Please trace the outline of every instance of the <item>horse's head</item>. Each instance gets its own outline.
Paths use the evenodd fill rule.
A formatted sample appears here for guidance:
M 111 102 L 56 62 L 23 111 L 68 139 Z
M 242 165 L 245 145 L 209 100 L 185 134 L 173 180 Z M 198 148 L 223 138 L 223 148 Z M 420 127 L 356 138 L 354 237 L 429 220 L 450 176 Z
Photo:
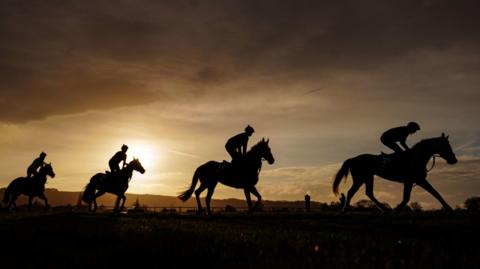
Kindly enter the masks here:
M 52 167 L 51 163 L 47 163 L 49 164 L 46 164 L 40 169 L 39 173 L 47 175 L 51 177 L 52 178 L 56 177 L 55 176 L 55 174 Z
M 262 138 L 262 139 L 257 145 L 260 156 L 264 159 L 267 160 L 270 165 L 274 163 L 275 161 L 275 160 L 271 152 L 271 150 L 269 146 L 269 139 L 265 140 L 265 138 Z
M 141 173 L 142 174 L 146 173 L 144 168 L 140 162 L 137 158 L 134 158 L 128 165 L 132 167 L 132 169 L 137 171 Z
M 438 141 L 433 148 L 434 154 L 439 154 L 442 158 L 446 160 L 448 164 L 454 164 L 458 162 L 458 161 L 452 149 L 448 139 L 450 137 L 442 133 L 442 136 L 436 139 Z

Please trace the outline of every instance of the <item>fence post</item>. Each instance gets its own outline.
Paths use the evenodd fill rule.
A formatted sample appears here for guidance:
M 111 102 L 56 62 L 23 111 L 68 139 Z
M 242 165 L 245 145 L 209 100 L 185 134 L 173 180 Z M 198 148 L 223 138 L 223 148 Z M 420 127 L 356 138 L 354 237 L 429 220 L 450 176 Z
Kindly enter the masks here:
M 305 206 L 306 212 L 310 212 L 310 197 L 307 193 L 305 196 Z

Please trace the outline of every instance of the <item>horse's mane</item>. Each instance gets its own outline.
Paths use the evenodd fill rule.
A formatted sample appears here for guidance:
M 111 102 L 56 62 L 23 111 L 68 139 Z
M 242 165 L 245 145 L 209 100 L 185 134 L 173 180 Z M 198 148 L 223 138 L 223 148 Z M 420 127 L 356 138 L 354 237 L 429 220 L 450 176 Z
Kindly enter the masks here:
M 431 144 L 434 141 L 439 139 L 439 137 L 435 137 L 433 138 L 423 139 L 415 144 L 412 148 L 413 149 L 423 148 L 424 147 Z
M 259 141 L 258 143 L 253 146 L 252 147 L 247 153 L 247 154 L 255 151 L 260 147 L 262 143 L 266 143 L 263 141 Z

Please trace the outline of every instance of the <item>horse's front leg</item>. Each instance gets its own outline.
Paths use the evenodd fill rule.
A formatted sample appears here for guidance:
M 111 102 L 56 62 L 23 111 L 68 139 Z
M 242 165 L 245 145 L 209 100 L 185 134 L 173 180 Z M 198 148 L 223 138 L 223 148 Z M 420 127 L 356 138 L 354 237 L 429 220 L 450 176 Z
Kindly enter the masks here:
M 94 204 L 93 210 L 90 211 L 92 212 L 96 212 L 98 206 L 96 200 L 96 198 L 94 198 L 93 201 L 93 206 Z M 91 204 L 90 205 L 91 207 Z
M 246 201 L 248 206 L 249 212 L 252 212 L 252 205 L 250 191 L 249 189 L 245 188 L 244 191 L 246 199 Z
M 45 209 L 46 211 L 49 207 L 48 200 L 46 196 L 42 193 L 43 194 L 39 195 L 39 198 L 43 200 L 45 205 Z
M 120 211 L 121 211 L 125 208 L 124 207 L 126 200 L 126 196 L 124 195 L 121 196 L 122 202 L 122 203 L 120 207 Z
M 417 185 L 421 186 L 423 188 L 437 199 L 442 205 L 445 210 L 449 211 L 453 211 L 453 209 L 451 207 L 434 188 L 430 184 L 426 179 L 424 179 L 417 182 Z
M 404 185 L 403 199 L 401 202 L 395 209 L 396 212 L 399 212 L 406 206 L 410 199 L 411 192 L 413 185 L 413 183 L 411 182 L 405 182 Z
M 32 207 L 33 197 L 34 196 L 29 196 L 28 203 L 28 211 L 30 211 Z
M 261 207 L 262 198 L 261 196 L 255 187 L 256 186 L 254 186 L 250 188 L 250 192 L 257 197 L 257 200 L 253 208 L 253 210 L 255 210 L 259 208 L 260 205 Z
M 115 206 L 113 211 L 116 212 L 118 212 L 119 207 L 120 203 L 120 198 L 121 200 L 120 196 L 117 196 L 116 203 L 115 201 Z

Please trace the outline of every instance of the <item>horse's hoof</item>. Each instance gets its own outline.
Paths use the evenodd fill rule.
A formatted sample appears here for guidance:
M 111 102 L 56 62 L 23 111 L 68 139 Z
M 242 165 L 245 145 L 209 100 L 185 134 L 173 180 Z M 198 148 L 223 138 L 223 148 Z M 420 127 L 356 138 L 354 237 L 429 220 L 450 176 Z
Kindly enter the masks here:
M 451 213 L 455 211 L 449 206 L 446 207 L 443 207 L 444 211 Z

